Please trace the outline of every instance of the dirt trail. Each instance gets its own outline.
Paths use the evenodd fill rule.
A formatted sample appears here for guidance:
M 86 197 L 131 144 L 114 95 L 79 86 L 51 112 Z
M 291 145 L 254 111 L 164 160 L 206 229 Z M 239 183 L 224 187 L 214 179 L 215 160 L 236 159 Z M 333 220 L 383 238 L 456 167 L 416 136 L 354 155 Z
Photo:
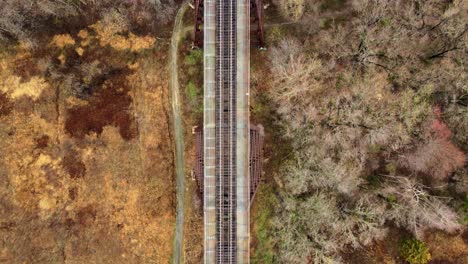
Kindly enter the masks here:
M 173 263 L 176 264 L 183 263 L 183 247 L 184 209 L 185 186 L 184 181 L 185 177 L 184 166 L 184 150 L 183 131 L 181 119 L 180 100 L 178 76 L 178 49 L 182 31 L 183 31 L 183 17 L 188 7 L 188 1 L 185 1 L 180 8 L 175 19 L 173 32 L 171 40 L 170 67 L 171 81 L 170 85 L 173 115 L 174 135 L 175 144 L 176 184 L 176 196 L 177 200 L 176 217 L 176 223 L 173 246 Z

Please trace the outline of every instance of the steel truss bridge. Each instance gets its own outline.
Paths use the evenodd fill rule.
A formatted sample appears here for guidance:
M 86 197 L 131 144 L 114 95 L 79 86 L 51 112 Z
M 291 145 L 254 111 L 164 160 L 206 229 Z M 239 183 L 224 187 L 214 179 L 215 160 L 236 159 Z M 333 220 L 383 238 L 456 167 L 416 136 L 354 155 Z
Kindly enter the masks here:
M 261 25 L 261 0 L 195 0 L 196 23 L 195 28 L 195 44 L 203 42 L 204 56 L 204 112 L 203 131 L 198 133 L 203 149 L 199 156 L 202 161 L 198 168 L 199 179 L 203 179 L 203 183 L 198 184 L 202 186 L 204 213 L 204 260 L 205 264 L 218 263 L 249 263 L 250 232 L 249 227 L 249 219 L 250 201 L 254 193 L 251 184 L 258 185 L 258 177 L 250 180 L 250 171 L 255 170 L 254 175 L 261 167 L 261 152 L 258 146 L 252 148 L 250 134 L 254 131 L 254 142 L 263 141 L 263 130 L 250 129 L 249 114 L 250 28 L 251 21 L 250 12 L 252 8 L 256 11 L 257 32 L 261 32 L 258 44 L 263 45 L 263 29 Z

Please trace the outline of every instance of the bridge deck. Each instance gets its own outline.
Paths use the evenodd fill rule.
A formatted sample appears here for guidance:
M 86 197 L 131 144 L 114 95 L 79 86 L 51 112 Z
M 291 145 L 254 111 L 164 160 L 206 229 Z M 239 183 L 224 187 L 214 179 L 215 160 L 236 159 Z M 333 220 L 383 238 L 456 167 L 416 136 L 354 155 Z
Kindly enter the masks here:
M 249 183 L 249 126 L 248 97 L 249 61 L 248 57 L 249 45 L 249 1 L 243 0 L 205 0 L 204 19 L 205 23 L 204 46 L 204 80 L 205 84 L 204 105 L 204 204 L 205 226 L 205 263 L 249 263 L 249 198 L 250 194 Z

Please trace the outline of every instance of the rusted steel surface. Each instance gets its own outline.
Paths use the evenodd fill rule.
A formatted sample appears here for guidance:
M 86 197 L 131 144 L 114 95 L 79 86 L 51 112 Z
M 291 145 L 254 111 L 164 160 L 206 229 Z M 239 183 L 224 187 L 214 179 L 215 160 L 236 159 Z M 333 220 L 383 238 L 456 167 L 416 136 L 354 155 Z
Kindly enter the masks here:
M 260 183 L 263 169 L 263 150 L 264 134 L 264 130 L 262 125 L 252 125 L 250 128 L 250 165 L 249 163 L 250 169 L 250 202 L 252 202 L 255 196 L 256 191 Z
M 252 32 L 255 37 L 256 35 L 257 46 L 261 48 L 265 46 L 264 31 L 264 26 L 263 1 L 261 0 L 251 0 L 251 4 L 252 24 Z
M 197 126 L 192 129 L 192 134 L 194 135 L 195 141 L 195 159 L 194 174 L 198 189 L 199 192 L 203 197 L 204 181 L 203 177 L 204 173 L 204 151 L 203 145 L 204 147 L 203 140 L 203 129 L 201 126 Z
M 203 43 L 203 34 L 202 27 L 204 20 L 204 0 L 194 0 L 195 19 L 194 26 L 195 24 L 194 31 L 194 46 L 198 47 L 202 47 Z
M 250 199 L 252 203 L 257 189 L 260 184 L 262 179 L 263 165 L 264 151 L 263 147 L 264 141 L 264 130 L 263 126 L 259 124 L 260 125 L 250 125 L 250 159 L 249 163 L 250 177 Z M 192 134 L 194 135 L 195 143 L 195 156 L 194 173 L 195 179 L 197 183 L 198 189 L 197 189 L 201 196 L 203 196 L 203 169 L 204 165 L 203 154 L 203 131 L 202 127 L 198 126 L 193 129 Z

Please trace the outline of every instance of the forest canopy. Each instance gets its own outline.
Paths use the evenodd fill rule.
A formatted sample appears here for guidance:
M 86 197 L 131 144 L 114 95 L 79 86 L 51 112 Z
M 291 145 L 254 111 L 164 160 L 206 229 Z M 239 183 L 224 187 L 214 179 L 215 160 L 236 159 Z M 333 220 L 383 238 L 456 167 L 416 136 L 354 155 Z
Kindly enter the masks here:
M 467 58 L 467 7 L 465 1 L 400 1 L 378 0 L 335 1 L 290 0 L 275 2 L 284 18 L 299 24 L 295 29 L 269 40 L 273 47 L 268 50 L 272 76 L 269 97 L 279 117 L 277 124 L 284 129 L 285 138 L 292 144 L 292 151 L 275 174 L 277 204 L 272 221 L 271 241 L 280 250 L 277 257 L 278 263 L 304 263 L 304 256 L 311 263 L 345 262 L 342 256 L 346 248 L 359 249 L 384 238 L 390 229 L 400 228 L 423 240 L 427 230 L 442 230 L 450 234 L 460 234 L 466 224 L 466 215 L 462 209 L 466 199 L 468 178 L 465 153 L 468 149 L 468 93 L 466 68 Z

